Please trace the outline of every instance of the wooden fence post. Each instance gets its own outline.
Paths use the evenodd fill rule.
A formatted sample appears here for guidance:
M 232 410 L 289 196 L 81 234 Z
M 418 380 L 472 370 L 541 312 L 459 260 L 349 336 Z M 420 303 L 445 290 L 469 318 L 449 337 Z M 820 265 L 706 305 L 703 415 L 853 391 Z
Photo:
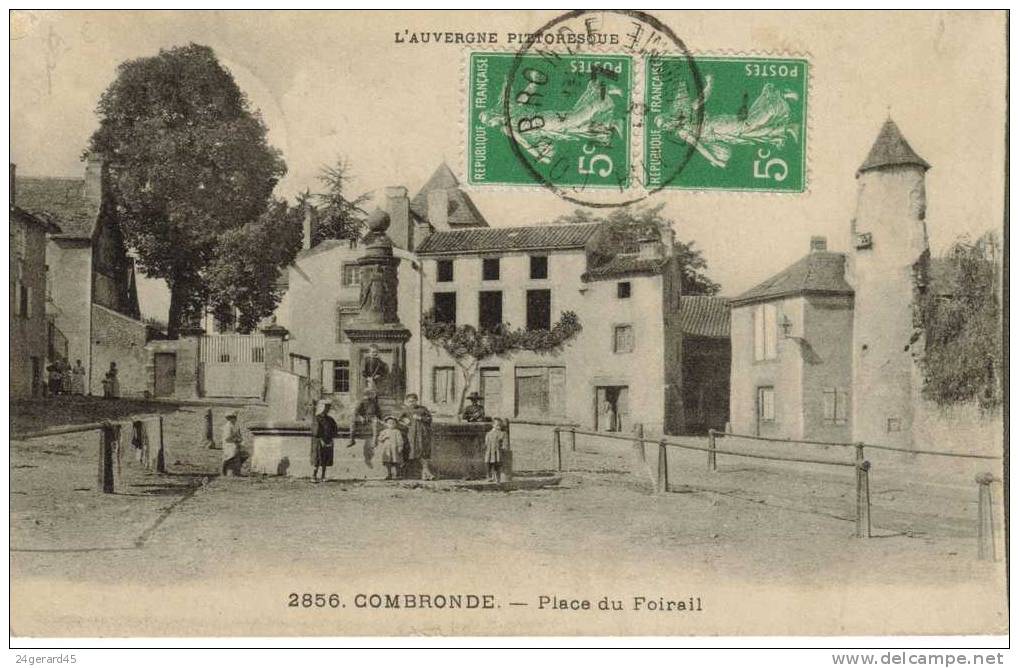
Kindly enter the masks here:
M 668 480 L 667 444 L 663 436 L 658 444 L 658 467 L 656 489 L 656 493 L 666 493 L 669 491 Z
M 205 446 L 209 449 L 219 449 L 214 440 L 213 415 L 212 409 L 208 408 L 205 414 Z
M 115 492 L 114 475 L 114 445 L 116 438 L 116 426 L 109 422 L 104 422 L 100 430 L 99 466 L 98 471 L 98 489 L 104 493 L 111 494 Z
M 864 452 L 864 445 L 861 441 L 854 444 L 855 450 L 855 460 L 858 467 L 865 459 Z
M 996 480 L 991 473 L 985 473 L 975 477 L 978 485 L 978 559 L 988 561 L 998 561 L 994 520 L 991 484 Z
M 571 426 L 569 429 L 570 437 L 570 446 L 571 452 L 576 452 L 576 432 L 575 427 Z
M 646 456 L 643 439 L 644 437 L 644 429 L 642 423 L 637 423 L 635 427 L 636 438 L 635 439 L 633 445 L 636 455 L 642 463 L 646 463 Z
M 856 538 L 871 538 L 870 506 L 869 485 L 869 476 L 870 462 L 863 461 L 856 464 L 857 478 L 857 503 L 856 526 Z
M 158 451 L 156 469 L 158 473 L 166 473 L 166 456 L 164 438 L 164 419 L 161 414 L 158 418 Z
M 714 429 L 709 429 L 708 436 L 709 436 L 708 467 L 708 471 L 717 471 L 716 448 L 716 433 Z
M 561 440 L 559 427 L 555 427 L 553 431 L 553 454 L 557 473 L 562 471 L 562 461 Z

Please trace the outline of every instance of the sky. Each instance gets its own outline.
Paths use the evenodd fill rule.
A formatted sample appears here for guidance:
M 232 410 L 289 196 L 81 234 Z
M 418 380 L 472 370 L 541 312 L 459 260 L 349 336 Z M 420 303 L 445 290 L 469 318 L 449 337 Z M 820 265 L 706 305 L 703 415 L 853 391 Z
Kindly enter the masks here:
M 95 105 L 122 61 L 156 54 L 160 49 L 193 42 L 211 46 L 268 125 L 270 143 L 281 150 L 289 170 L 275 192 L 288 199 L 307 188 L 316 189 L 318 170 L 342 157 L 351 164 L 351 192 L 379 192 L 387 185 L 405 185 L 413 196 L 443 159 L 456 169 L 461 163 L 465 129 L 461 119 L 465 55 L 464 46 L 394 44 L 397 30 L 531 32 L 556 16 L 555 12 L 529 10 L 517 12 L 81 12 L 17 11 L 11 18 L 11 158 L 22 176 L 81 176 L 80 155 L 97 124 Z M 928 231 L 935 254 L 964 234 L 973 237 L 1002 226 L 1004 211 L 1005 120 L 1005 15 L 986 12 L 652 12 L 696 53 L 785 54 L 804 56 L 811 62 L 807 139 L 808 191 L 800 194 L 670 191 L 654 194 L 647 203 L 662 203 L 681 240 L 694 242 L 705 253 L 711 277 L 722 284 L 724 295 L 735 296 L 806 254 L 812 235 L 828 236 L 829 250 L 847 251 L 856 192 L 855 173 L 889 113 L 917 153 L 933 165 L 927 177 Z M 576 208 L 547 191 L 479 188 L 469 192 L 492 226 L 538 224 Z M 140 285 L 143 312 L 165 318 L 167 300 L 157 285 Z

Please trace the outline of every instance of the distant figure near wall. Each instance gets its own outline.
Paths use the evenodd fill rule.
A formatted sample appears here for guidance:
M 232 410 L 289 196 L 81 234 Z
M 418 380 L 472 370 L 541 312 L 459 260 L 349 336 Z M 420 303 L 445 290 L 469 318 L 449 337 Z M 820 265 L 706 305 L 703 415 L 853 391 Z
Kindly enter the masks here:
M 227 421 L 222 428 L 222 440 L 223 456 L 222 475 L 227 476 L 240 476 L 242 464 L 250 457 L 243 447 L 243 437 L 241 429 L 237 423 L 237 411 L 231 411 L 226 416 Z

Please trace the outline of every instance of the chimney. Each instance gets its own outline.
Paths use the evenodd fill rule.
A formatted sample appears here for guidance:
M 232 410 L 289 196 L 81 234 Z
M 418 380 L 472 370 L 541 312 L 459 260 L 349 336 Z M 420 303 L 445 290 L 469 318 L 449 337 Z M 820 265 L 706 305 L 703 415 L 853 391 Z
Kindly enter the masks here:
M 313 231 L 312 208 L 309 204 L 305 204 L 304 209 L 302 250 L 308 250 L 312 248 L 312 235 Z
M 12 208 L 16 203 L 16 165 L 13 163 L 9 163 L 9 201 Z
M 642 259 L 660 259 L 664 256 L 662 244 L 656 236 L 648 234 L 638 238 L 639 257 Z
M 394 186 L 385 188 L 385 209 L 390 218 L 390 225 L 388 229 L 388 236 L 394 245 L 409 251 L 413 246 L 412 230 L 409 218 L 409 200 L 406 187 Z
M 434 230 L 428 221 L 418 219 L 414 222 L 413 247 L 407 250 L 414 251 L 429 237 Z
M 444 189 L 436 189 L 427 193 L 428 203 L 428 220 L 435 229 L 449 229 L 448 219 L 449 199 L 448 192 Z
M 86 158 L 84 193 L 85 198 L 97 207 L 101 205 L 104 193 L 105 185 L 105 181 L 108 172 L 106 164 L 101 155 L 95 152 L 89 152 Z
M 810 253 L 819 252 L 823 252 L 827 251 L 827 241 L 825 236 L 812 236 L 810 242 Z

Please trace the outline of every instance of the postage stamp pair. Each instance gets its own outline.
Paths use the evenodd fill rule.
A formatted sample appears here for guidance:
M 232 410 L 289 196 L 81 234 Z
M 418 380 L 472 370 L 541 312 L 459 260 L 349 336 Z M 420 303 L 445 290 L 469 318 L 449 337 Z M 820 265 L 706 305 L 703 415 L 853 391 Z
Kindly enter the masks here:
M 662 189 L 737 190 L 799 193 L 805 191 L 808 60 L 797 58 L 693 56 L 677 55 L 506 53 L 470 53 L 468 96 L 467 181 L 472 186 L 500 185 L 565 187 L 577 192 L 605 189 L 646 194 Z

